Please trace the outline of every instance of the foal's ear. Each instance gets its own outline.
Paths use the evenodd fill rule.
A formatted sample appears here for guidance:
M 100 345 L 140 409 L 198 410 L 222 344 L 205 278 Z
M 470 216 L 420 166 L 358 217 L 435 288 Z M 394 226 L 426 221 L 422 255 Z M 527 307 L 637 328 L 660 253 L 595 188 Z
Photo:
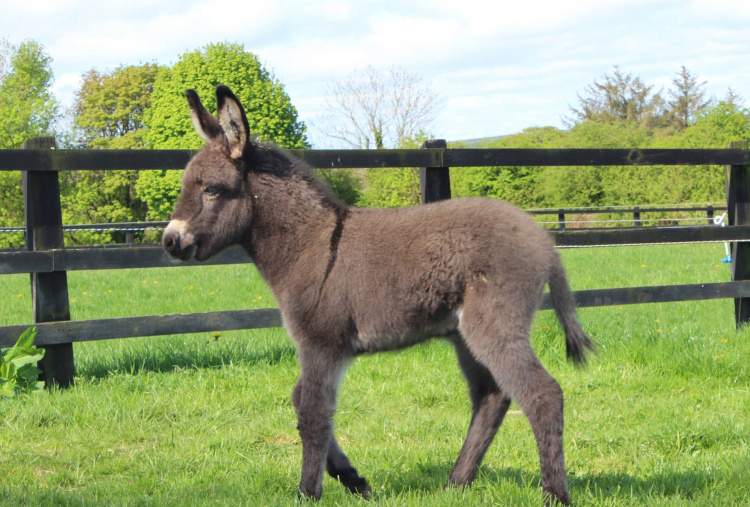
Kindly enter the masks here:
M 188 89 L 185 94 L 189 103 L 190 109 L 191 120 L 196 131 L 199 135 L 206 143 L 210 143 L 221 134 L 221 127 L 215 117 L 208 112 L 202 104 L 196 91 L 192 89 Z
M 241 158 L 246 145 L 249 141 L 249 128 L 248 121 L 241 104 L 237 98 L 227 86 L 219 85 L 216 90 L 217 98 L 218 121 L 226 136 L 229 149 L 232 157 L 236 159 Z

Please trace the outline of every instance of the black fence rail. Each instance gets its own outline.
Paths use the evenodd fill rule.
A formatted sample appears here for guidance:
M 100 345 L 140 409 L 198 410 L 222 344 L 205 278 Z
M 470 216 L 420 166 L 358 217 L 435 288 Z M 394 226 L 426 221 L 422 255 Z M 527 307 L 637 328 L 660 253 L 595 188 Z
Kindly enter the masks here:
M 0 347 L 10 346 L 25 328 L 34 323 L 39 329 L 36 342 L 47 350 L 42 366 L 46 379 L 61 386 L 71 385 L 74 376 L 73 343 L 92 340 L 272 327 L 281 325 L 278 309 L 271 309 L 103 319 L 71 322 L 67 286 L 67 271 L 189 266 L 196 263 L 174 264 L 157 245 L 74 248 L 65 248 L 57 172 L 71 170 L 158 170 L 183 168 L 194 152 L 187 150 L 54 150 L 54 139 L 45 138 L 28 141 L 22 150 L 0 150 L 0 170 L 21 170 L 24 197 L 26 250 L 0 252 L 0 274 L 31 273 L 33 316 L 29 325 L 0 327 Z M 564 225 L 551 232 L 559 247 L 568 247 L 697 242 L 732 242 L 732 282 L 704 284 L 588 290 L 574 293 L 579 306 L 599 306 L 725 298 L 734 298 L 737 324 L 750 320 L 750 233 L 750 152 L 745 141 L 723 150 L 618 150 L 447 149 L 444 141 L 428 141 L 422 150 L 307 150 L 291 152 L 318 168 L 420 167 L 420 181 L 423 203 L 450 198 L 449 168 L 475 166 L 516 166 L 724 165 L 727 182 L 727 204 L 728 226 L 701 225 L 670 227 L 641 227 L 600 230 L 566 229 Z M 244 251 L 234 247 L 205 264 L 223 264 L 252 262 Z M 546 296 L 542 308 L 550 308 L 549 300 Z M 713 217 L 706 208 L 706 221 Z

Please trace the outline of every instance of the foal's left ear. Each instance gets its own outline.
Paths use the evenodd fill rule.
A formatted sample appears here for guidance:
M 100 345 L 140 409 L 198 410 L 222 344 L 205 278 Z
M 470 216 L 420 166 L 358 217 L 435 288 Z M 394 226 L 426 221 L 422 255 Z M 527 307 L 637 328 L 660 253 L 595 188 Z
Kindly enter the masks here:
M 249 141 L 249 127 L 246 115 L 238 99 L 228 87 L 220 84 L 216 89 L 218 116 L 219 123 L 225 133 L 231 156 L 236 159 L 241 158 L 245 148 Z

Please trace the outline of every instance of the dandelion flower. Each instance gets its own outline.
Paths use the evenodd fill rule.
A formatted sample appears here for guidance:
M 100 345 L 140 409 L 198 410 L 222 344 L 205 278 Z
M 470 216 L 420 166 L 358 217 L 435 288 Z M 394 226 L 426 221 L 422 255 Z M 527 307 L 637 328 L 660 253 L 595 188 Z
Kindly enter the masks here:
M 642 263 L 641 268 L 645 268 L 646 266 L 647 265 L 643 264 Z
M 216 332 L 218 333 L 213 333 L 211 336 L 216 340 L 218 340 L 219 337 L 221 337 L 221 333 Z
M 211 291 L 213 292 L 209 292 L 209 295 L 213 296 L 215 293 L 216 292 Z
M 153 283 L 154 284 L 158 284 L 159 282 L 155 280 Z
M 192 285 L 187 288 L 189 290 L 194 290 L 194 286 Z
M 19 294 L 18 293 L 17 298 L 22 298 L 24 297 L 23 294 Z
M 713 357 L 716 359 L 720 359 L 725 357 L 725 355 L 723 354 L 721 354 Z
M 722 339 L 721 342 L 724 343 L 728 343 L 729 341 L 729 340 L 725 338 L 726 339 Z

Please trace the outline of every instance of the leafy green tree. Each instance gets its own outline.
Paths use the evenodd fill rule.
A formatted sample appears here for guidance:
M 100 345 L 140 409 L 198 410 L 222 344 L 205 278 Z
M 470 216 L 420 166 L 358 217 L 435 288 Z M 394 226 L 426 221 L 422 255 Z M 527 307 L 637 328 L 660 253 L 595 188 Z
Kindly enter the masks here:
M 202 146 L 203 142 L 194 131 L 188 112 L 184 92 L 190 88 L 197 90 L 207 110 L 216 112 L 215 87 L 220 84 L 228 85 L 238 97 L 246 111 L 251 132 L 259 138 L 272 141 L 283 148 L 304 148 L 308 146 L 305 135 L 306 127 L 297 117 L 297 112 L 283 86 L 271 73 L 262 66 L 257 57 L 238 44 L 221 43 L 210 44 L 199 50 L 183 54 L 172 68 L 165 69 L 157 76 L 154 86 L 152 107 L 146 112 L 145 123 L 147 130 L 143 139 L 151 149 L 194 149 Z
M 5 67 L 0 73 L 0 148 L 19 148 L 27 138 L 51 134 L 54 122 L 58 117 L 59 107 L 50 89 L 53 81 L 51 66 L 52 59 L 46 54 L 42 45 L 30 39 L 16 46 L 6 46 L 4 58 L 7 63 L 0 65 Z
M 135 66 L 121 66 L 110 72 L 99 72 L 93 69 L 83 75 L 81 87 L 77 93 L 73 109 L 73 122 L 78 145 L 87 148 L 132 149 L 143 148 L 144 115 L 150 106 L 153 87 L 159 68 L 156 64 L 143 64 Z M 142 220 L 146 215 L 146 204 L 135 195 L 135 187 L 138 177 L 138 171 L 70 171 L 61 174 L 62 181 L 64 220 L 68 223 L 112 223 Z M 122 240 L 120 232 L 111 233 L 75 232 L 67 237 L 73 243 L 106 243 Z
M 151 106 L 154 83 L 159 72 L 159 67 L 152 63 L 133 66 L 121 66 L 111 72 L 103 73 L 92 69 L 83 75 L 81 87 L 77 93 L 73 108 L 75 128 L 81 145 L 87 148 L 106 148 L 127 149 L 144 147 L 144 114 Z
M 308 146 L 305 133 L 307 127 L 297 118 L 297 112 L 283 86 L 270 72 L 263 67 L 255 55 L 247 51 L 240 44 L 221 43 L 208 45 L 201 49 L 183 54 L 172 68 L 161 69 L 155 81 L 151 107 L 146 110 L 144 121 L 146 128 L 143 139 L 148 148 L 163 149 L 198 149 L 204 144 L 195 132 L 190 119 L 184 94 L 187 89 L 196 89 L 208 110 L 216 113 L 215 87 L 220 83 L 230 87 L 240 100 L 247 113 L 250 130 L 259 139 L 272 141 L 283 148 L 304 148 Z M 167 219 L 179 191 L 179 175 L 170 172 L 144 171 L 140 176 L 136 186 L 137 195 L 147 203 L 149 219 Z
M 51 134 L 54 122 L 58 116 L 58 105 L 50 90 L 53 79 L 51 67 L 51 59 L 45 52 L 43 46 L 32 40 L 26 41 L 16 46 L 10 45 L 4 38 L 0 43 L 0 149 L 20 148 L 27 138 Z M 0 226 L 21 226 L 23 222 L 23 209 L 21 189 L 21 176 L 19 171 L 0 171 Z M 0 247 L 20 247 L 23 243 L 21 234 L 2 234 L 0 238 Z

